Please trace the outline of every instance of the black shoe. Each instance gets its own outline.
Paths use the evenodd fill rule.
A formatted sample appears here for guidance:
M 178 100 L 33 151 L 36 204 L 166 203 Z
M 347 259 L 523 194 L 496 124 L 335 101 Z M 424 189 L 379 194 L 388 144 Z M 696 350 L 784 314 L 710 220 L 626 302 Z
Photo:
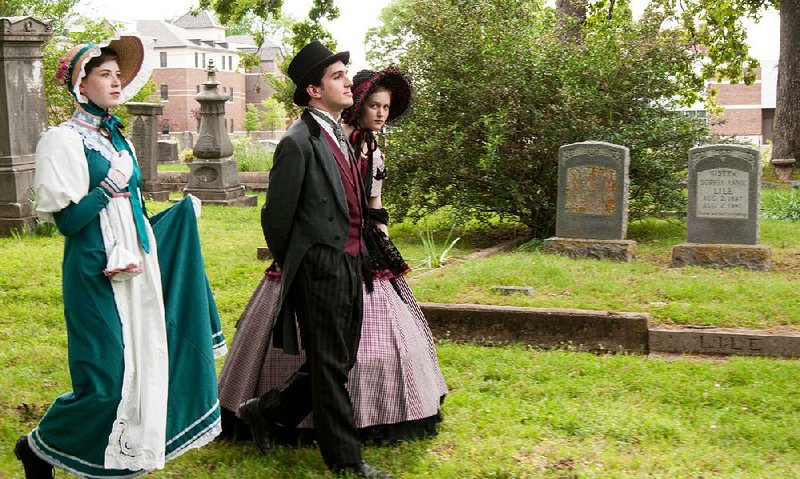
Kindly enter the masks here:
M 14 453 L 18 460 L 22 462 L 24 469 L 26 479 L 51 479 L 54 475 L 53 466 L 40 458 L 33 452 L 28 443 L 27 436 L 22 436 L 17 441 L 14 449 Z
M 362 460 L 360 463 L 333 467 L 333 471 L 337 476 L 342 477 L 367 478 L 392 479 L 391 475 L 376 469 Z
M 272 447 L 273 437 L 276 433 L 275 426 L 272 422 L 266 419 L 260 410 L 258 404 L 259 398 L 254 398 L 242 403 L 239 407 L 239 417 L 250 426 L 252 437 L 257 447 L 263 456 L 269 453 Z

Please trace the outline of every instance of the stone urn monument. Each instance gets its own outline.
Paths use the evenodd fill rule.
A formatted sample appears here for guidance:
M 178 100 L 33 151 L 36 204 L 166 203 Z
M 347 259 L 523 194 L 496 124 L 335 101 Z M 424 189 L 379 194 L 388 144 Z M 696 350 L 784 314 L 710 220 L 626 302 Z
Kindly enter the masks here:
M 782 159 L 772 159 L 770 163 L 772 166 L 776 179 L 781 182 L 787 182 L 791 180 L 794 169 L 796 166 L 796 158 L 784 158 Z
M 237 164 L 233 156 L 233 147 L 224 125 L 225 103 L 230 97 L 219 92 L 219 83 L 216 79 L 216 70 L 211 59 L 207 67 L 208 78 L 195 98 L 201 105 L 200 129 L 193 151 L 195 159 L 190 165 L 190 172 L 187 187 L 183 190 L 184 195 L 191 194 L 200 199 L 203 203 L 233 206 L 257 206 L 257 197 L 245 195 L 245 187 L 240 183 L 237 170 Z

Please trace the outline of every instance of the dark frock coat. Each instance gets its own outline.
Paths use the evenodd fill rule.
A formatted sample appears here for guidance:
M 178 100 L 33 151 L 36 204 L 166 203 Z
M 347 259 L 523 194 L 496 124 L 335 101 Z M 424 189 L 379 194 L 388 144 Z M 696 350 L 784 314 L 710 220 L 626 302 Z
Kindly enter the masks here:
M 274 155 L 266 201 L 261 214 L 261 224 L 266 242 L 282 273 L 281 289 L 276 312 L 275 332 L 273 336 L 275 346 L 283 348 L 286 352 L 298 354 L 299 350 L 294 312 L 294 308 L 288 295 L 298 268 L 309 249 L 316 244 L 323 244 L 340 251 L 344 251 L 350 225 L 349 213 L 342 179 L 337 162 L 317 122 L 308 111 L 304 111 L 299 121 L 293 124 L 278 145 Z M 368 212 L 367 200 L 362 187 L 361 196 L 362 212 Z

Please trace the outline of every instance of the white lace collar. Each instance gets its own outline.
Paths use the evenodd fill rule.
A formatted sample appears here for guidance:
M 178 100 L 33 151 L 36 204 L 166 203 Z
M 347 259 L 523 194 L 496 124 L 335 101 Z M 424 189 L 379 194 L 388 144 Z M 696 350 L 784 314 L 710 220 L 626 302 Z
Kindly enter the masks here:
M 63 125 L 75 131 L 82 137 L 85 147 L 100 153 L 109 160 L 115 157 L 117 153 L 110 140 L 104 133 L 100 126 L 101 118 L 90 114 L 77 107 L 71 119 L 61 125 Z

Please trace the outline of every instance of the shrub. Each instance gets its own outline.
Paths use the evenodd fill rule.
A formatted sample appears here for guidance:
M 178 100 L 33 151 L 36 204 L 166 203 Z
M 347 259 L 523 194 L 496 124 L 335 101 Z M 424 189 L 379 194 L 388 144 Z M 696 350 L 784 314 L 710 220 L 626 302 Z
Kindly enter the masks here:
M 196 158 L 193 153 L 193 150 L 189 149 L 184 149 L 179 153 L 179 157 L 181 161 L 187 164 L 192 163 Z
M 238 171 L 244 172 L 267 171 L 271 170 L 273 153 L 270 148 L 253 142 L 248 136 L 232 136 L 231 139 L 234 149 L 234 158 L 237 162 Z
M 400 38 L 411 38 L 400 59 L 415 80 L 415 98 L 412 110 L 387 140 L 387 200 L 399 214 L 416 216 L 445 205 L 453 205 L 458 212 L 518 218 L 537 237 L 548 237 L 554 230 L 557 190 L 558 150 L 561 145 L 597 139 L 626 146 L 631 150 L 629 215 L 632 219 L 687 209 L 681 182 L 686 176 L 687 151 L 706 133 L 703 121 L 672 110 L 687 86 L 674 78 L 691 71 L 691 52 L 676 34 L 660 28 L 660 22 L 633 22 L 629 8 L 618 8 L 613 15 L 591 14 L 574 42 L 562 38 L 555 13 L 538 1 L 488 0 L 479 2 L 425 1 L 410 0 L 393 4 L 407 11 L 393 17 L 396 23 L 385 29 L 388 44 Z

